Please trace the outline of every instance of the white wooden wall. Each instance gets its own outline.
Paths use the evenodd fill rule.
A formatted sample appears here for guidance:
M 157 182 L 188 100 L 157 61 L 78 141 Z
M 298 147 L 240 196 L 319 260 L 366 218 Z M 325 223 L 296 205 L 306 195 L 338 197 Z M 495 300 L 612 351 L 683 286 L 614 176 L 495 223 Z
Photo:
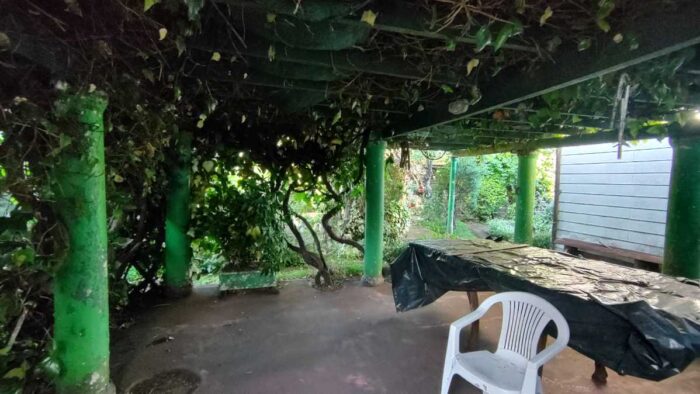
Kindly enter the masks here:
M 617 160 L 617 148 L 611 143 L 563 148 L 561 152 L 560 169 L 558 214 L 555 238 L 566 238 L 661 256 L 663 252 L 668 190 L 672 156 L 672 149 L 666 139 L 662 141 L 652 140 L 643 141 L 623 148 L 622 160 Z

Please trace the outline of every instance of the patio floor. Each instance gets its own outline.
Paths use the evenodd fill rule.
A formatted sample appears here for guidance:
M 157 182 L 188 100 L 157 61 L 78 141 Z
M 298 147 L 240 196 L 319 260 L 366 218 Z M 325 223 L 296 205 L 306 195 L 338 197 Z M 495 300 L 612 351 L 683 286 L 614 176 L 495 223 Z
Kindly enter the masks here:
M 449 293 L 433 305 L 403 314 L 396 313 L 389 283 L 372 289 L 361 287 L 357 281 L 348 281 L 340 290 L 323 292 L 312 289 L 306 281 L 286 282 L 279 295 L 265 294 L 234 295 L 219 299 L 214 288 L 198 288 L 191 297 L 175 303 L 156 307 L 141 315 L 134 326 L 115 335 L 112 353 L 113 379 L 121 393 L 142 381 L 133 392 L 184 393 L 439 393 L 448 324 L 468 311 L 466 294 Z M 590 379 L 594 363 L 573 350 L 568 349 L 544 367 L 544 386 L 547 393 L 697 393 L 700 386 L 700 362 L 696 362 L 680 375 L 658 383 L 610 373 L 607 386 L 598 389 Z M 493 311 L 482 320 L 480 347 L 494 348 L 500 325 L 498 311 Z M 470 393 L 478 391 L 456 378 L 452 385 L 451 393 Z M 161 376 L 154 391 L 143 381 L 166 371 L 172 372 Z M 186 388 L 196 386 L 196 392 Z

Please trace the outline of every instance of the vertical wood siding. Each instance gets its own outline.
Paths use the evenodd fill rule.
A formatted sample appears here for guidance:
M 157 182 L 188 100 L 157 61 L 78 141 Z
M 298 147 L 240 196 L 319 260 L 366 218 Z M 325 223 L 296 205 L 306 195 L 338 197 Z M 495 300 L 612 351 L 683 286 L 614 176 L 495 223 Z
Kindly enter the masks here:
M 563 148 L 561 151 L 558 212 L 555 238 L 566 238 L 662 256 L 663 250 L 668 192 L 672 155 L 672 149 L 666 139 L 661 141 L 646 140 L 624 148 L 621 159 L 617 160 L 617 148 L 610 143 L 584 146 Z

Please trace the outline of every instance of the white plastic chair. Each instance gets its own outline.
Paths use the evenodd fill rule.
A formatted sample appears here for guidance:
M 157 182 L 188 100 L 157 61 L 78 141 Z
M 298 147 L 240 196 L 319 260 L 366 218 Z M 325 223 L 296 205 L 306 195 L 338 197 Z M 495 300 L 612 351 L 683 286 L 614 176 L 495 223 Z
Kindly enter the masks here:
M 570 333 L 566 320 L 557 309 L 545 300 L 537 296 L 522 292 L 505 292 L 491 296 L 474 311 L 451 324 L 449 334 L 443 375 L 441 394 L 447 394 L 454 374 L 459 375 L 485 393 L 498 394 L 533 394 L 542 392 L 541 381 L 537 370 L 567 346 Z M 459 353 L 459 336 L 462 329 L 483 317 L 492 306 L 498 302 L 502 303 L 503 314 L 500 338 L 496 352 L 482 351 Z M 557 329 L 557 339 L 552 345 L 537 353 L 538 342 L 543 331 L 549 321 L 554 321 Z

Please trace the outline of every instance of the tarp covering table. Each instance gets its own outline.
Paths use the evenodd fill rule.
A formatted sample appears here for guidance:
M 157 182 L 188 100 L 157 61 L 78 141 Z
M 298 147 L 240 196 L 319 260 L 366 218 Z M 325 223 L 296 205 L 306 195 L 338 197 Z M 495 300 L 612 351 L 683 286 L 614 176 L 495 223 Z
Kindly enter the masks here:
M 469 241 L 461 240 L 414 241 L 391 265 L 392 284 L 395 304 L 398 311 L 406 311 L 430 304 L 448 291 L 525 291 L 545 298 L 561 311 L 571 328 L 570 347 L 620 373 L 653 380 L 661 380 L 679 373 L 700 355 L 700 286 L 697 282 L 675 278 L 656 273 L 595 260 L 584 259 L 545 249 L 488 240 Z

